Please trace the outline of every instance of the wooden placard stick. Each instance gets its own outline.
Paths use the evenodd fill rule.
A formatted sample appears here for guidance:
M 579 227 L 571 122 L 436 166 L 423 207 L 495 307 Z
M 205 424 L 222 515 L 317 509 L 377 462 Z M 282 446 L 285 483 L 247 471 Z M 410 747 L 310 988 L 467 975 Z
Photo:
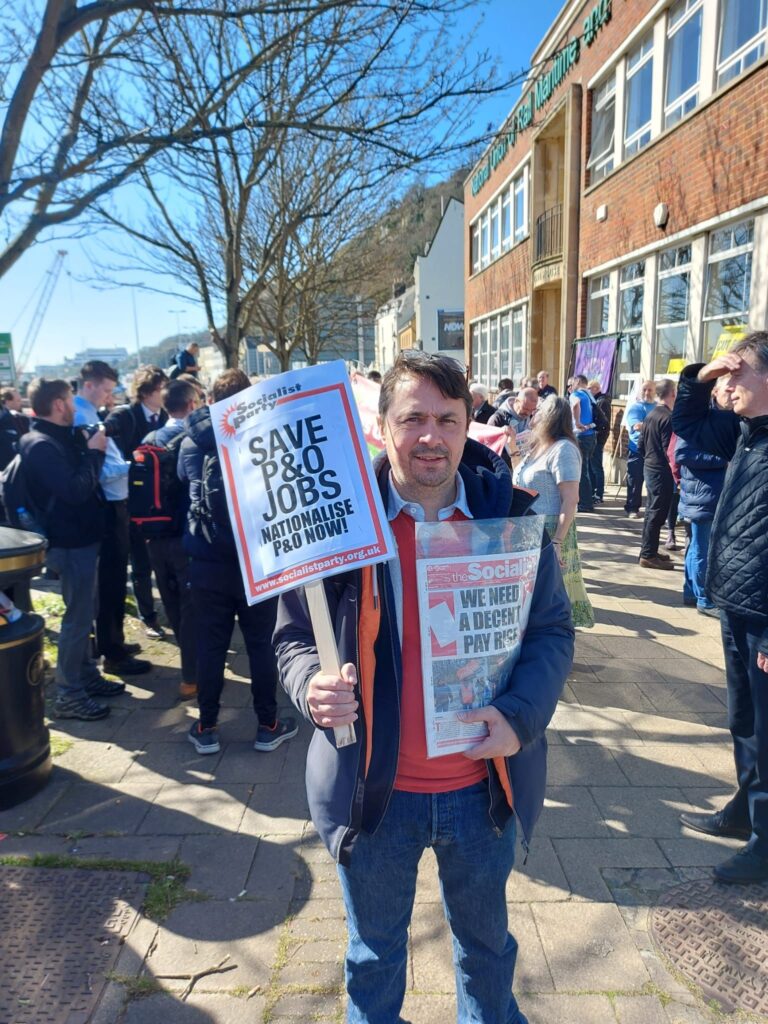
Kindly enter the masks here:
M 322 580 L 306 583 L 304 587 L 322 672 L 333 675 L 340 675 L 340 667 L 339 656 L 325 591 Z M 355 725 L 351 723 L 334 728 L 335 745 L 339 748 L 356 743 Z

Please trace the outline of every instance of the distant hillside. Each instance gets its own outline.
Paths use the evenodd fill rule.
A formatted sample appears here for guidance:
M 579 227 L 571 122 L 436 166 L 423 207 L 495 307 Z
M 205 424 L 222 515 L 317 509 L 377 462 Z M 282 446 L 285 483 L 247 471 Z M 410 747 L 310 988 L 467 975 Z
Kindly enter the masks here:
M 448 179 L 428 187 L 418 183 L 412 186 L 401 199 L 394 202 L 373 228 L 354 244 L 359 265 L 366 267 L 364 291 L 378 306 L 392 296 L 392 285 L 398 282 L 408 285 L 413 284 L 413 268 L 416 257 L 423 254 L 427 243 L 431 242 L 441 219 L 441 202 L 446 205 L 451 197 L 463 202 L 463 183 L 470 169 L 463 167 L 456 170 Z

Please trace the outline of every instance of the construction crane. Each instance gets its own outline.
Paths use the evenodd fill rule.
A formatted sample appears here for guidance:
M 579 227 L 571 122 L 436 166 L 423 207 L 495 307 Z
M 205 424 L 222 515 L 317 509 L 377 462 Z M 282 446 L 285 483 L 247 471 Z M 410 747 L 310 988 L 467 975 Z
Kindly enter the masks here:
M 44 278 L 41 293 L 31 319 L 25 338 L 21 346 L 15 368 L 16 382 L 20 378 L 29 359 L 50 302 L 67 253 L 67 250 L 58 250 L 51 265 Z

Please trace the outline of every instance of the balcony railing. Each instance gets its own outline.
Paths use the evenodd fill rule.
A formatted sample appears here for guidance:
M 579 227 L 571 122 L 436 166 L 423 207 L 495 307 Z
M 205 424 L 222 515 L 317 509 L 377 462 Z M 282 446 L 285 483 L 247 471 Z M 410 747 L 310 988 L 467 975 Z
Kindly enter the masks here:
M 557 204 L 546 211 L 537 218 L 536 225 L 535 262 L 539 262 L 554 257 L 562 255 L 563 248 L 562 231 L 562 204 Z

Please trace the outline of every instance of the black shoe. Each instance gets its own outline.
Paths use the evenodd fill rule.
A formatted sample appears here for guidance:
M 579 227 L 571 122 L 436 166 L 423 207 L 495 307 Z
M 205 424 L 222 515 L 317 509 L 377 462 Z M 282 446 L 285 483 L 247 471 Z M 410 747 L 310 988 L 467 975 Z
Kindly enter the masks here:
M 105 671 L 118 676 L 131 675 L 139 675 L 144 674 L 150 671 L 152 667 L 151 662 L 146 660 L 126 657 L 118 660 L 109 660 L 105 659 L 104 666 Z
M 690 598 L 683 596 L 683 606 L 688 607 L 697 607 L 697 602 L 695 598 Z
M 100 720 L 108 716 L 110 712 L 110 708 L 97 702 L 87 696 L 82 698 L 58 698 L 55 702 L 53 712 L 55 719 L 76 719 L 86 721 L 93 721 Z
M 683 813 L 679 817 L 684 826 L 694 830 L 711 836 L 748 840 L 752 831 L 750 826 L 739 826 L 723 820 L 722 812 L 716 812 L 708 815 Z
M 130 656 L 134 655 L 138 653 L 142 650 L 141 644 L 137 643 L 125 643 L 124 648 L 125 656 Z
M 735 884 L 759 883 L 768 881 L 768 857 L 762 857 L 749 847 L 745 847 L 729 859 L 714 867 L 713 872 L 716 879 L 724 883 Z
M 719 610 L 714 606 L 702 606 L 700 604 L 697 608 L 697 613 L 708 616 L 720 620 Z
M 166 634 L 162 626 L 156 623 L 145 624 L 144 629 L 145 635 L 150 639 L 160 640 L 165 638 Z
M 127 684 L 108 680 L 102 676 L 88 683 L 85 688 L 89 696 L 112 697 L 124 693 Z
M 595 512 L 594 506 L 588 507 L 577 506 L 577 512 L 582 513 L 591 514 Z

